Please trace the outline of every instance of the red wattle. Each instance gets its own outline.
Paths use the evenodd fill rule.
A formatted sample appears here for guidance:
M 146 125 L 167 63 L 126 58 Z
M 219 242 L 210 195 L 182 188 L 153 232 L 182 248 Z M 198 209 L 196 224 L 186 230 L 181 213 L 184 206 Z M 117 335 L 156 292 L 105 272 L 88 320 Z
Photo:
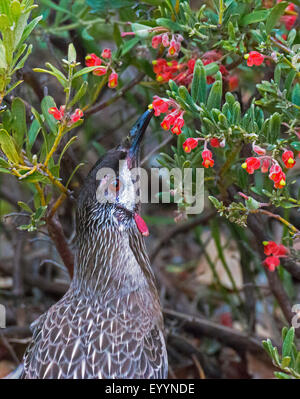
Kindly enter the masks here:
M 149 235 L 149 231 L 147 226 L 145 222 L 141 216 L 137 213 L 135 213 L 134 218 L 137 226 L 142 235 L 147 236 Z

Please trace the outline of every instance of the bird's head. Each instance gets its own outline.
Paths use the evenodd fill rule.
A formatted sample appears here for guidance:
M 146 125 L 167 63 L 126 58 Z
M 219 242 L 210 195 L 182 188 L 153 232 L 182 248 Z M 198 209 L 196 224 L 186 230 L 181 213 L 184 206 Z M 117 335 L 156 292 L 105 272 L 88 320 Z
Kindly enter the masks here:
M 140 197 L 139 176 L 137 172 L 140 161 L 140 145 L 147 127 L 153 114 L 153 110 L 147 110 L 137 121 L 122 144 L 107 152 L 105 156 L 96 163 L 88 175 L 79 195 L 78 202 L 78 223 L 88 223 L 91 219 L 97 221 L 112 219 L 121 225 L 130 222 L 139 218 Z

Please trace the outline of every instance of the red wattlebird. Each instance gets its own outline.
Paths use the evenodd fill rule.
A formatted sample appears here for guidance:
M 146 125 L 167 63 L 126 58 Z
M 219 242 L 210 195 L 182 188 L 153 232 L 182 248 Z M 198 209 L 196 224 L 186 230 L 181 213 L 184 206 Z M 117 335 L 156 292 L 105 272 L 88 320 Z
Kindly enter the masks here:
M 136 186 L 130 171 L 139 165 L 139 152 L 140 142 L 153 113 L 149 109 L 139 119 L 130 132 L 130 137 L 121 145 L 107 153 L 91 170 L 79 195 L 77 207 L 77 244 L 74 276 L 69 289 L 62 299 L 54 305 L 33 324 L 33 338 L 25 354 L 22 378 L 31 379 L 47 379 L 51 378 L 72 379 L 90 378 L 95 379 L 120 378 L 166 378 L 168 365 L 166 349 L 163 334 L 163 319 L 158 295 L 143 238 L 146 229 L 139 214 L 140 205 L 136 200 Z M 105 167 L 105 174 L 99 174 Z

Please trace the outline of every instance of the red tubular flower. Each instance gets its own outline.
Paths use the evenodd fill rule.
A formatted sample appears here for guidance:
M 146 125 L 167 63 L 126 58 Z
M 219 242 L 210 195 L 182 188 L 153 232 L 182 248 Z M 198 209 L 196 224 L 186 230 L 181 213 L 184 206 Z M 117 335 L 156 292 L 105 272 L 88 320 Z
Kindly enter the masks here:
M 297 16 L 295 15 L 284 15 L 280 17 L 280 22 L 284 23 L 285 24 L 285 28 L 289 31 L 292 29 L 297 19 Z
M 279 189 L 283 188 L 286 184 L 285 179 L 286 181 L 286 177 L 281 168 L 278 164 L 273 164 L 270 169 L 269 177 L 273 182 L 274 180 L 274 187 Z
M 229 91 L 233 91 L 238 88 L 239 82 L 238 76 L 236 75 L 232 75 L 234 76 L 230 76 L 228 80 L 228 87 Z
M 295 163 L 294 155 L 292 151 L 285 151 L 282 155 L 282 159 L 284 163 L 287 168 L 293 168 L 296 162 Z
M 242 164 L 242 168 L 246 169 L 246 170 L 249 174 L 253 174 L 255 170 L 259 169 L 260 167 L 260 161 L 258 158 L 252 157 L 248 157 L 245 162 Z
M 101 56 L 102 58 L 106 59 L 110 59 L 112 55 L 111 50 L 112 49 L 106 48 L 102 51 Z
M 284 245 L 275 243 L 274 241 L 265 241 L 263 242 L 264 248 L 264 252 L 267 257 L 264 262 L 264 264 L 270 271 L 274 271 L 276 266 L 277 267 L 280 263 L 280 257 L 284 257 L 286 256 L 288 251 L 286 247 Z
M 159 48 L 158 47 L 162 42 L 162 35 L 157 35 L 153 37 L 152 40 L 152 47 L 155 49 Z
M 190 59 L 188 62 L 188 66 L 189 72 L 193 73 L 196 61 L 196 59 Z
M 167 65 L 167 61 L 165 59 L 159 58 L 161 59 L 153 60 L 152 62 L 153 66 L 153 70 L 155 74 L 159 74 L 158 73 L 162 72 L 163 68 Z
M 180 135 L 182 132 L 182 128 L 184 125 L 184 120 L 181 113 L 176 119 L 174 123 L 172 129 L 171 127 L 171 132 L 177 135 Z
M 169 37 L 167 33 L 164 33 L 161 38 L 162 45 L 165 47 L 168 47 L 170 45 L 169 41 Z
M 168 50 L 168 55 L 173 56 L 175 56 L 177 52 L 177 49 L 175 40 L 171 40 L 169 49 Z
M 214 160 L 212 158 L 212 152 L 209 150 L 204 150 L 201 155 L 203 160 L 202 165 L 206 168 L 213 167 L 214 165 Z
M 263 242 L 264 248 L 264 254 L 268 256 L 274 254 L 272 255 L 277 255 L 278 245 L 273 241 L 265 241 Z
M 268 159 L 264 159 L 262 163 L 261 170 L 262 173 L 267 173 L 269 169 L 270 165 L 270 160 Z
M 48 113 L 52 115 L 56 120 L 61 120 L 63 118 L 64 114 L 65 106 L 61 106 L 59 110 L 57 107 L 52 107 L 48 109 Z
M 262 64 L 264 60 L 264 56 L 263 55 L 256 51 L 251 51 L 249 54 L 245 55 L 245 59 L 247 59 L 247 65 L 250 67 L 254 65 L 258 66 Z
M 270 256 L 266 258 L 263 263 L 265 267 L 267 267 L 270 271 L 274 271 L 276 267 L 278 267 L 280 265 L 280 261 L 278 257 L 276 256 Z
M 78 122 L 81 118 L 83 116 L 83 112 L 80 108 L 76 109 L 74 113 L 71 115 L 70 120 L 72 124 Z
M 259 155 L 264 155 L 266 154 L 266 150 L 259 146 L 254 143 L 253 142 L 252 148 L 255 153 Z
M 210 145 L 213 147 L 217 148 L 220 147 L 220 143 L 219 139 L 215 138 L 212 138 L 210 141 Z
M 87 67 L 96 66 L 100 66 L 102 62 L 100 58 L 93 53 L 92 54 L 88 54 L 85 58 L 85 63 Z
M 112 72 L 109 77 L 108 82 L 108 86 L 109 88 L 113 88 L 117 87 L 118 83 L 118 74 L 114 72 Z
M 190 153 L 192 149 L 196 148 L 198 145 L 198 140 L 194 138 L 188 138 L 183 144 L 183 148 L 186 153 Z
M 167 102 L 159 97 L 158 96 L 154 96 L 154 99 L 152 103 L 154 111 L 154 115 L 157 116 L 158 116 L 162 113 L 166 113 L 168 110 L 168 106 L 169 108 L 168 102 Z
M 102 66 L 98 68 L 94 70 L 93 69 L 93 74 L 97 76 L 101 76 L 106 74 L 107 72 L 107 68 L 103 66 Z
M 176 112 L 172 112 L 164 118 L 161 124 L 161 127 L 165 130 L 169 130 L 174 123 L 175 122 L 177 113 Z

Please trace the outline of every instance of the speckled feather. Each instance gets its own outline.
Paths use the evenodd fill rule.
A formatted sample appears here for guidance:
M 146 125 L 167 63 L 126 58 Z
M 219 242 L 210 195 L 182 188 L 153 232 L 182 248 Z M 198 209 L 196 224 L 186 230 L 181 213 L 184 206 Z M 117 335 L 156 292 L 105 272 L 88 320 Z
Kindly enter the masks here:
M 159 299 L 143 238 L 138 230 L 131 214 L 115 206 L 98 204 L 95 197 L 96 185 L 95 175 L 98 164 L 88 177 L 78 200 L 77 219 L 77 247 L 74 277 L 69 290 L 60 301 L 53 306 L 33 324 L 33 338 L 24 357 L 23 379 L 49 378 L 76 379 L 87 378 L 167 378 L 167 356 L 163 334 L 163 322 Z

